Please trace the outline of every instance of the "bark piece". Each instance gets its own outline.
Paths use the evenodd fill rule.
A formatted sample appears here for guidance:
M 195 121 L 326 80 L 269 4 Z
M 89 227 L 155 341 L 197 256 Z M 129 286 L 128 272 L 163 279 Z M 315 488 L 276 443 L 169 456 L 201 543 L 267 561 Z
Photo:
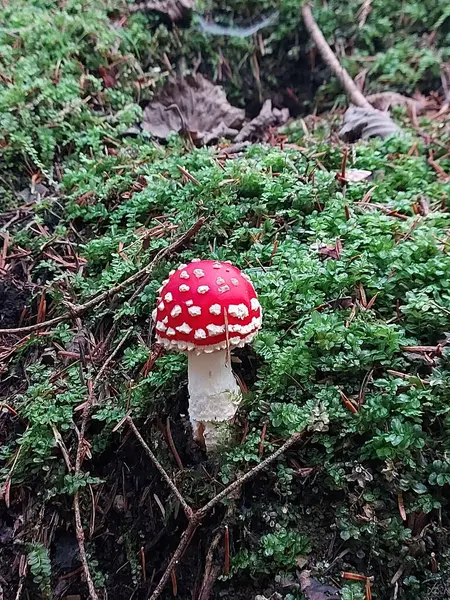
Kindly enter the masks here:
M 415 98 L 408 97 L 396 92 L 389 91 L 372 94 L 367 96 L 367 99 L 374 108 L 381 111 L 387 111 L 392 107 L 399 106 L 403 106 L 410 110 L 414 110 L 418 113 L 424 110 L 426 103 L 425 98 L 419 95 L 419 97 Z

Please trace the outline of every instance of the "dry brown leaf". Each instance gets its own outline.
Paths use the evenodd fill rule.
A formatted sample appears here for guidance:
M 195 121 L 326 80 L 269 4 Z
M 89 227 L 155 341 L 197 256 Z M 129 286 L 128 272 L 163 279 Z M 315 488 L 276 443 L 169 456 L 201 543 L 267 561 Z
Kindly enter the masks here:
M 195 0 L 149 0 L 142 2 L 138 2 L 130 5 L 130 12 L 158 12 L 166 15 L 173 21 L 179 21 L 188 15 L 195 5 Z
M 333 586 L 324 585 L 310 576 L 311 571 L 305 570 L 299 574 L 300 589 L 308 600 L 339 600 L 341 596 L 339 589 Z
M 341 254 L 342 250 L 342 244 L 340 238 L 337 238 L 334 246 L 327 244 L 321 244 L 318 249 L 318 254 L 336 260 L 340 259 Z
M 244 110 L 232 106 L 228 101 L 223 89 L 198 74 L 198 75 L 169 81 L 163 89 L 158 99 L 147 106 L 144 113 L 143 129 L 159 139 L 166 139 L 172 133 L 180 133 L 189 134 L 195 143 L 200 145 L 214 141 L 221 137 L 235 138 L 244 120 L 245 115 Z
M 339 134 L 345 141 L 352 142 L 358 139 L 368 139 L 372 137 L 380 137 L 384 138 L 394 134 L 401 134 L 401 130 L 392 120 L 387 112 L 383 112 L 375 109 L 367 109 L 354 106 L 350 106 L 344 115 L 344 122 Z
M 289 111 L 287 108 L 281 109 L 273 108 L 271 100 L 267 99 L 264 103 L 258 116 L 245 125 L 236 137 L 234 142 L 240 142 L 248 140 L 253 142 L 261 140 L 265 131 L 270 127 L 280 126 L 286 123 L 289 118 Z
M 388 91 L 370 95 L 365 98 L 372 104 L 375 109 L 382 111 L 386 111 L 395 106 L 403 106 L 410 109 L 414 109 L 418 113 L 422 111 L 426 105 L 425 97 L 421 96 L 415 98 L 407 97 L 399 93 Z
M 372 172 L 368 170 L 362 169 L 347 169 L 345 172 L 345 181 L 348 183 L 358 183 L 367 179 L 372 176 Z

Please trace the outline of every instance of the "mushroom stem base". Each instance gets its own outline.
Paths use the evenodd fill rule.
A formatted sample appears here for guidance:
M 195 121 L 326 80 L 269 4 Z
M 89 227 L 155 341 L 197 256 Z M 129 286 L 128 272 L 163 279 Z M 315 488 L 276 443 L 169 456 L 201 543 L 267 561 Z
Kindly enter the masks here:
M 197 355 L 193 352 L 188 354 L 189 402 L 189 414 L 195 441 L 204 442 L 207 451 L 213 451 L 222 445 L 227 445 L 231 440 L 233 432 L 231 420 L 235 415 L 241 399 L 241 393 L 234 376 L 231 367 L 227 362 L 227 353 L 225 350 L 211 353 L 204 353 Z

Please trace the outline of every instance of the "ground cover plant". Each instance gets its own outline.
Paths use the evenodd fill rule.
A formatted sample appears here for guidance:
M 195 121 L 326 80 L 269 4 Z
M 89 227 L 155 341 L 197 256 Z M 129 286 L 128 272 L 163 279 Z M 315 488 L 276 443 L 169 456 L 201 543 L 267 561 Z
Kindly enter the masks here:
M 347 599 L 448 598 L 450 568 L 448 493 L 450 481 L 449 359 L 450 303 L 448 122 L 434 109 L 411 121 L 403 108 L 394 113 L 405 135 L 346 146 L 337 138 L 341 113 L 306 117 L 239 153 L 227 153 L 225 145 L 194 149 L 190 140 L 174 136 L 163 146 L 143 134 L 125 135 L 141 117 L 143 105 L 168 77 L 167 62 L 190 61 L 202 50 L 205 74 L 225 56 L 241 79 L 226 81 L 230 97 L 251 109 L 259 94 L 284 87 L 271 79 L 274 63 L 259 61 L 261 87 L 245 88 L 246 64 L 254 78 L 256 40 L 206 36 L 192 24 L 173 26 L 157 15 L 128 14 L 124 3 L 13 1 L 0 9 L 0 149 L 1 236 L 0 405 L 0 586 L 4 598 L 61 598 L 89 594 L 82 563 L 86 562 L 99 598 L 150 598 L 187 524 L 186 511 L 161 477 L 130 427 L 130 418 L 189 505 L 197 508 L 270 456 L 295 432 L 303 436 L 232 496 L 215 505 L 195 533 L 161 595 L 166 598 L 227 598 L 280 597 L 288 600 L 326 597 L 316 584 L 304 585 L 306 572 Z M 159 287 L 171 269 L 196 257 L 230 260 L 253 278 L 264 313 L 263 329 L 251 348 L 236 352 L 234 366 L 245 395 L 238 421 L 239 443 L 223 451 L 219 461 L 206 457 L 192 441 L 187 422 L 186 356 L 162 352 L 155 346 L 151 316 Z M 360 4 L 316 6 L 317 19 L 328 39 L 350 39 L 356 50 L 347 60 L 376 52 L 370 92 L 388 84 L 401 93 L 439 88 L 439 68 L 448 51 L 448 17 L 445 6 L 406 3 L 400 25 L 397 6 L 378 1 L 356 30 L 353 16 Z M 296 6 L 289 3 L 215 7 L 225 22 L 246 23 L 256 10 L 280 8 L 280 22 L 263 38 L 279 52 L 302 29 Z M 289 54 L 309 64 L 307 39 Z M 337 98 L 329 79 L 316 98 Z M 80 556 L 77 537 L 84 530 L 86 557 Z M 314 72 L 307 86 L 318 87 Z M 424 43 L 434 25 L 435 37 Z

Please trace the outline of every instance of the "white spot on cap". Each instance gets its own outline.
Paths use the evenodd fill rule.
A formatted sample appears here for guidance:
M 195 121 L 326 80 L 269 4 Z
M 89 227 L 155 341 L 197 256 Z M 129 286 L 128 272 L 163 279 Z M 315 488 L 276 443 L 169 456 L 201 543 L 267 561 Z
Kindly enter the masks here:
M 180 274 L 180 278 L 183 279 L 189 279 L 189 273 L 185 270 L 183 270 Z
M 211 324 L 206 326 L 206 328 L 211 336 L 214 336 L 222 334 L 225 330 L 225 326 L 223 325 L 218 326 L 213 324 Z
M 235 345 L 239 343 L 241 340 L 242 339 L 238 336 L 234 336 L 229 339 L 229 341 L 231 345 Z
M 222 308 L 220 304 L 214 304 L 210 306 L 209 311 L 211 314 L 216 315 L 220 315 L 222 311 Z
M 194 301 L 193 303 L 193 300 L 187 300 L 185 303 L 188 307 L 193 305 Z
M 186 292 L 190 290 L 190 287 L 187 285 L 183 284 L 179 286 L 179 291 L 182 292 Z
M 250 278 L 247 274 L 243 273 L 241 273 L 242 276 L 246 281 L 251 282 Z
M 194 263 L 197 262 L 201 262 L 201 259 L 199 258 L 195 258 L 190 261 Z
M 223 262 L 227 264 L 232 264 L 232 262 L 228 260 L 227 260 Z
M 156 324 L 156 330 L 163 332 L 166 331 L 167 327 L 166 326 L 162 321 L 158 321 Z
M 158 306 L 158 310 L 163 311 L 165 307 L 165 306 L 163 302 L 160 302 Z
M 197 288 L 197 292 L 200 294 L 204 294 L 208 292 L 210 288 L 206 285 L 202 286 L 200 286 Z
M 174 336 L 176 332 L 175 331 L 173 328 L 168 328 L 166 332 L 166 335 L 169 336 Z
M 215 269 L 219 269 L 223 266 L 220 263 L 216 262 L 213 264 L 213 268 Z
M 218 288 L 219 293 L 224 293 L 230 290 L 230 287 L 227 285 L 223 285 Z
M 168 316 L 166 315 L 162 320 L 163 323 L 167 324 L 168 320 Z
M 239 285 L 239 280 L 235 278 L 231 278 L 231 281 L 232 285 L 237 286 Z
M 175 270 L 172 270 L 169 272 L 169 276 L 172 276 L 175 272 Z
M 250 304 L 251 302 L 251 307 L 253 311 L 258 311 L 260 307 L 260 306 L 259 302 L 256 297 L 252 298 L 251 297 Z
M 194 275 L 198 278 L 204 277 L 205 275 L 204 271 L 201 269 L 194 269 Z
M 221 277 L 218 277 L 216 280 L 217 285 L 220 285 L 218 286 L 225 284 L 225 280 Z
M 181 264 L 178 268 L 179 271 L 181 271 L 186 268 L 187 265 L 185 264 Z
M 249 314 L 248 308 L 245 304 L 241 303 L 242 304 L 234 305 L 229 305 L 228 309 L 228 313 L 233 316 L 237 318 L 242 319 L 246 318 Z
M 173 293 L 169 292 L 165 294 L 164 299 L 165 301 L 169 303 L 172 302 L 173 298 L 172 294 Z
M 198 306 L 192 306 L 188 308 L 188 311 L 191 316 L 197 316 L 201 315 L 201 308 Z
M 207 335 L 204 329 L 197 329 L 196 331 L 195 329 L 194 338 L 197 339 L 204 339 L 208 336 Z
M 181 333 L 188 334 L 192 331 L 192 329 L 187 323 L 183 323 L 183 324 L 177 327 L 175 329 Z
M 153 321 L 157 320 L 156 319 L 157 313 L 157 309 L 154 309 L 151 314 Z
M 181 314 L 182 310 L 181 306 L 179 305 L 175 305 L 170 313 L 172 317 L 175 317 Z

